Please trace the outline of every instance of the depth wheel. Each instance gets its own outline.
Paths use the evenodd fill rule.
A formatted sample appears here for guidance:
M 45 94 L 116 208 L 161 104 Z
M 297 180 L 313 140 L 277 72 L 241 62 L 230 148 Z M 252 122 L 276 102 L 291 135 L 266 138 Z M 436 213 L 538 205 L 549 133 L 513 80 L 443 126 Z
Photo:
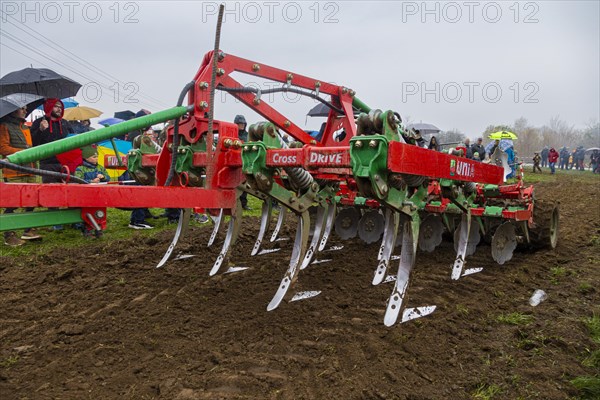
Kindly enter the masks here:
M 541 248 L 548 247 L 552 249 L 556 248 L 558 242 L 559 220 L 559 208 L 558 203 L 553 201 L 535 200 L 533 214 L 533 223 L 529 228 L 529 234 L 532 247 L 537 248 Z

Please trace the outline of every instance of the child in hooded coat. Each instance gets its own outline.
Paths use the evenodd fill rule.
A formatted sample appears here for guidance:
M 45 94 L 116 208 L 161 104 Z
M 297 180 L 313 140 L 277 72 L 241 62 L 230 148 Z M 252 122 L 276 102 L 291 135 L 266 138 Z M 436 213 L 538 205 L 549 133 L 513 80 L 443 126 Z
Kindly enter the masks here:
M 83 162 L 75 171 L 75 175 L 89 183 L 109 182 L 110 180 L 108 173 L 104 167 L 98 164 L 98 155 L 97 148 L 93 146 L 85 146 L 81 151 Z

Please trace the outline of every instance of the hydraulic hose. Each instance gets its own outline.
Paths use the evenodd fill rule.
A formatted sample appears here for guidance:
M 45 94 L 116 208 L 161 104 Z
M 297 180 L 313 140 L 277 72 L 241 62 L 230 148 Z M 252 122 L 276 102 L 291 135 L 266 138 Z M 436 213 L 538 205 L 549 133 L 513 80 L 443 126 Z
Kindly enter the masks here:
M 171 163 L 165 184 L 164 186 L 169 186 L 174 176 L 176 166 L 177 156 L 177 151 L 179 144 L 179 123 L 180 119 L 178 118 L 174 120 L 173 142 L 172 151 L 172 156 Z M 196 83 L 192 81 L 185 85 L 178 98 L 177 106 L 182 106 L 185 96 Z
M 30 174 L 47 176 L 56 178 L 60 178 L 66 181 L 71 181 L 82 184 L 90 184 L 82 179 L 75 176 L 70 175 L 63 173 L 53 171 L 49 171 L 36 168 L 27 167 L 20 165 L 11 163 L 5 160 L 0 160 L 0 167 L 9 169 Z
M 342 115 L 346 115 L 342 109 L 338 108 L 333 105 L 312 92 L 307 92 L 299 89 L 288 87 L 275 88 L 264 90 L 260 90 L 256 88 L 249 87 L 233 88 L 223 87 L 221 86 L 216 88 L 229 93 L 256 93 L 267 94 L 281 92 L 290 92 L 313 98 L 314 99 L 322 103 L 339 114 Z

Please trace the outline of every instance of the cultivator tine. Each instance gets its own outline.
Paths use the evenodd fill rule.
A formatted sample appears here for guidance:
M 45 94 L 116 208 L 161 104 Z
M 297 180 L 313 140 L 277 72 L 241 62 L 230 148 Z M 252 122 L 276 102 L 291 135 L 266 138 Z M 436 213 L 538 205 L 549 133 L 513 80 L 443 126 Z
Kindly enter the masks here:
M 453 267 L 451 277 L 454 280 L 458 280 L 461 276 L 463 271 L 469 238 L 471 225 L 471 216 L 470 212 L 468 212 L 463 214 L 462 213 L 461 222 L 455 233 L 455 243 L 457 243 L 457 255 Z M 458 240 L 456 239 L 458 234 Z
M 327 243 L 332 230 L 333 229 L 334 221 L 336 214 L 337 207 L 337 203 L 335 201 L 329 205 L 327 214 L 325 228 L 321 240 L 319 244 L 318 251 L 323 251 Z
M 218 216 L 212 220 L 214 223 L 213 230 L 209 239 L 207 247 L 211 247 L 214 242 L 216 238 L 220 228 L 222 220 L 223 220 L 223 214 L 224 210 L 222 209 L 221 209 Z
M 392 252 L 395 246 L 396 234 L 400 221 L 400 213 L 389 208 L 387 208 L 385 212 L 386 214 L 385 221 L 384 236 L 379 251 L 378 264 L 372 283 L 374 285 L 378 285 L 384 280 Z
M 270 239 L 270 243 L 276 241 L 280 231 L 285 221 L 286 213 L 287 213 L 287 209 L 284 205 L 280 205 L 278 218 L 275 229 L 274 230 Z
M 242 217 L 242 209 L 241 204 L 238 200 L 235 211 L 230 217 L 228 228 L 225 240 L 222 249 L 213 266 L 209 274 L 211 276 L 215 275 L 219 270 L 222 264 L 228 255 L 230 249 L 237 239 L 241 225 Z
M 414 266 L 415 260 L 419 228 L 419 219 L 418 215 L 414 215 L 411 221 L 404 222 L 403 229 L 403 236 L 399 267 L 397 277 L 394 288 L 390 297 L 384 319 L 385 326 L 392 326 L 397 320 L 401 312 L 403 313 L 406 306 L 406 296 L 411 273 Z
M 189 224 L 190 217 L 191 213 L 191 209 L 182 209 L 180 212 L 179 219 L 176 231 L 171 243 L 168 248 L 160 262 L 156 266 L 156 268 L 160 268 L 169 260 L 172 255 L 172 253 L 178 242 L 180 237 L 184 235 L 187 231 Z
M 492 238 L 491 247 L 492 253 L 492 257 L 497 263 L 501 265 L 508 261 L 513 257 L 513 253 L 517 246 L 516 234 L 514 225 L 510 222 L 506 222 L 497 228 Z
M 272 203 L 270 199 L 268 199 L 263 201 L 262 207 L 261 220 L 259 232 L 258 236 L 251 253 L 252 256 L 256 255 L 260 249 L 264 236 L 269 226 L 271 218 L 272 207 Z
M 319 243 L 321 238 L 321 233 L 325 225 L 325 219 L 328 214 L 328 207 L 319 206 L 317 212 L 315 220 L 315 225 L 313 235 L 309 246 L 306 252 L 300 268 L 301 270 L 306 268 L 311 262 L 316 252 Z
M 302 259 L 308 243 L 308 234 L 310 226 L 310 220 L 308 212 L 306 211 L 299 215 L 298 216 L 298 224 L 291 258 L 289 266 L 283 278 L 275 295 L 267 307 L 267 311 L 273 310 L 279 306 L 289 288 L 295 281 L 299 272 L 300 260 Z

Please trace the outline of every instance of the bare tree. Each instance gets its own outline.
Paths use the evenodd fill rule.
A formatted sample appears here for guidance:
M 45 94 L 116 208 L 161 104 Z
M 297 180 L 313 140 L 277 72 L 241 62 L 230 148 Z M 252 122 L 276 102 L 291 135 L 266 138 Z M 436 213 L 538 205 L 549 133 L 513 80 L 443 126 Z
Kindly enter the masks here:
M 438 133 L 439 142 L 442 144 L 448 143 L 449 144 L 453 144 L 462 143 L 466 137 L 463 133 L 456 129 Z

